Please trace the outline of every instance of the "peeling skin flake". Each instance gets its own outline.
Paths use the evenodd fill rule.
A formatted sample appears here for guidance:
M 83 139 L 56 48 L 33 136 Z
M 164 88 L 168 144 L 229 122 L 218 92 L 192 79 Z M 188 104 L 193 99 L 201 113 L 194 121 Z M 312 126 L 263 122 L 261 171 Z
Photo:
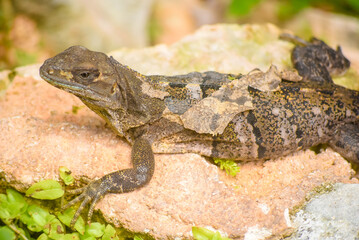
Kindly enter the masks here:
M 253 109 L 252 98 L 249 93 L 248 86 L 263 91 L 274 91 L 278 90 L 281 79 L 276 67 L 272 65 L 267 72 L 263 72 L 258 69 L 252 71 L 246 75 L 238 79 L 236 79 L 223 86 L 218 90 L 189 109 L 181 116 L 184 126 L 199 133 L 209 133 L 213 135 L 222 134 L 229 122 L 233 120 L 234 116 L 241 112 Z

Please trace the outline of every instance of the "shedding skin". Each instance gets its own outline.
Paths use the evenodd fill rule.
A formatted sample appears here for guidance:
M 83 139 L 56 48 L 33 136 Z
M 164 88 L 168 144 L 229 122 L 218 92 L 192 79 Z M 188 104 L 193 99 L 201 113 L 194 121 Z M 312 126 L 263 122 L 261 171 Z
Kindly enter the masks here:
M 223 74 L 211 71 L 202 73 L 195 72 L 176 76 L 145 76 L 120 63 L 103 53 L 91 51 L 81 46 L 74 46 L 45 61 L 40 70 L 41 77 L 52 85 L 75 95 L 86 105 L 104 119 L 117 135 L 125 138 L 132 146 L 131 158 L 132 168 L 115 171 L 91 182 L 83 188 L 67 191 L 73 194 L 80 194 L 61 208 L 64 209 L 81 202 L 71 222 L 72 228 L 86 205 L 90 204 L 87 220 L 91 220 L 95 204 L 108 193 L 126 193 L 142 187 L 149 182 L 154 172 L 155 164 L 153 150 L 157 153 L 197 153 L 203 156 L 250 161 L 280 157 L 302 149 L 306 149 L 321 143 L 326 143 L 350 161 L 359 162 L 359 92 L 335 85 L 331 78 L 331 74 L 343 74 L 351 64 L 344 56 L 339 47 L 335 50 L 316 38 L 308 41 L 286 34 L 282 38 L 291 41 L 296 45 L 292 53 L 292 62 L 302 79 L 296 75 L 293 79 L 281 76 L 273 66 L 265 73 L 255 70 L 246 75 Z M 197 128 L 202 120 L 207 123 Z M 193 121 L 203 118 L 198 124 Z

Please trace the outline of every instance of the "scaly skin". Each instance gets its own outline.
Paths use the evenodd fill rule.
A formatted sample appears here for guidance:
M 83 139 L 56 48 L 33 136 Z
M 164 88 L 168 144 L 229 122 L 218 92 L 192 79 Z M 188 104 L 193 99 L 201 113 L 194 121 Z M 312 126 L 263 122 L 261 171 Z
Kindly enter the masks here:
M 126 138 L 133 145 L 131 158 L 134 168 L 116 171 L 90 183 L 87 187 L 74 192 L 81 194 L 63 208 L 67 208 L 77 202 L 82 201 L 71 223 L 72 227 L 86 204 L 91 203 L 88 218 L 90 222 L 95 203 L 107 193 L 119 193 L 128 192 L 143 186 L 150 181 L 154 171 L 154 158 L 152 150 L 159 153 L 177 153 L 192 152 L 211 157 L 226 158 L 248 161 L 273 158 L 281 156 L 322 143 L 326 143 L 349 160 L 359 162 L 359 130 L 358 126 L 359 104 L 359 93 L 336 85 L 332 81 L 329 73 L 342 73 L 349 67 L 349 62 L 339 50 L 335 51 L 317 39 L 309 42 L 288 35 L 284 37 L 300 44 L 293 50 L 292 59 L 303 80 L 295 82 L 280 79 L 274 67 L 266 73 L 256 72 L 245 75 L 222 74 L 217 72 L 193 73 L 177 76 L 143 76 L 102 53 L 92 51 L 80 46 L 71 47 L 58 55 L 45 61 L 40 70 L 41 77 L 54 86 L 76 95 L 91 109 L 101 116 L 118 135 Z

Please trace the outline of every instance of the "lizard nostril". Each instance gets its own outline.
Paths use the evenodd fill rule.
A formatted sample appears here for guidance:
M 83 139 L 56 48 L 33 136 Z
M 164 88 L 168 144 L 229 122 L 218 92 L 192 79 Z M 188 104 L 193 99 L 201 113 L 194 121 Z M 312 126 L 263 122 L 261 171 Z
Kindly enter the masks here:
M 54 71 L 51 67 L 48 71 L 48 74 L 52 75 L 54 72 Z

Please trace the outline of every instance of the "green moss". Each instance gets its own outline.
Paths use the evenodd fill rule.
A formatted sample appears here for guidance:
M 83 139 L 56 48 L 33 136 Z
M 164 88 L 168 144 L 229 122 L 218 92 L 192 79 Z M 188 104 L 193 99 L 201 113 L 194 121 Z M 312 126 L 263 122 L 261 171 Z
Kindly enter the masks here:
M 73 114 L 77 114 L 79 110 L 84 108 L 86 106 L 79 106 L 73 105 L 72 108 L 72 112 Z
M 306 206 L 306 205 L 309 201 L 317 196 L 322 195 L 326 193 L 328 193 L 334 190 L 335 188 L 333 183 L 324 183 L 312 189 L 313 190 L 309 193 L 307 195 L 303 201 L 297 205 L 293 207 L 290 211 L 290 216 L 293 216 Z
M 214 159 L 215 164 L 219 165 L 220 169 L 225 170 L 227 174 L 232 176 L 233 177 L 237 176 L 236 175 L 240 170 L 240 168 L 234 160 L 225 159 L 215 158 Z
M 319 195 L 324 195 L 322 194 L 328 193 L 334 190 L 334 183 L 324 183 L 319 186 L 315 187 L 306 197 L 306 201 L 308 201 L 315 197 Z

